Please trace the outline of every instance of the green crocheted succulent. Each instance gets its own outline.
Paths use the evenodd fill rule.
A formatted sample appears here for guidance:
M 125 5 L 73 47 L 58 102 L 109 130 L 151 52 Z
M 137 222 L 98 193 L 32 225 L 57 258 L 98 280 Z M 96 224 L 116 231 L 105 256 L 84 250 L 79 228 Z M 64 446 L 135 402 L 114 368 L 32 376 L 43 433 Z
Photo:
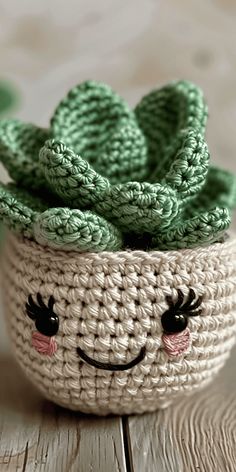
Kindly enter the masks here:
M 220 239 L 230 224 L 232 210 L 236 203 L 236 187 L 234 177 L 228 172 L 209 166 L 209 153 L 204 137 L 207 111 L 202 93 L 195 85 L 184 81 L 174 82 L 145 96 L 132 112 L 120 97 L 104 84 L 88 81 L 72 89 L 55 111 L 48 130 L 14 120 L 4 120 L 0 122 L 0 159 L 15 182 L 0 186 L 0 218 L 13 230 L 35 240 L 41 244 L 68 250 L 89 251 L 118 250 L 124 247 L 150 249 L 174 249 L 208 244 Z

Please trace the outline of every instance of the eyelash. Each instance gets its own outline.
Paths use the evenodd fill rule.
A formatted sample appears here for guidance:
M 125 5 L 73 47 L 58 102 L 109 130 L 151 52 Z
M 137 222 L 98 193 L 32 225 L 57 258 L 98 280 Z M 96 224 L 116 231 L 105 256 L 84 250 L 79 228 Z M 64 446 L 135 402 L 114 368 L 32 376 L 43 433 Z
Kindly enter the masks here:
M 47 306 L 44 302 L 40 293 L 37 293 L 36 297 L 37 299 L 38 305 L 34 302 L 32 295 L 29 295 L 28 300 L 26 304 L 26 311 L 29 318 L 35 322 L 35 326 L 38 331 L 45 336 L 49 338 L 53 336 L 58 332 L 59 326 L 59 320 L 58 316 L 54 313 L 53 308 L 55 301 L 52 295 L 49 299 Z
M 45 304 L 40 293 L 37 293 L 36 298 L 37 298 L 38 306 L 33 299 L 32 295 L 29 295 L 28 299 L 28 303 L 26 303 L 26 310 L 28 315 L 32 320 L 36 320 L 37 317 L 42 315 L 42 311 L 43 312 L 47 314 L 52 314 L 55 301 L 53 296 L 50 296 L 48 303 L 48 305 L 45 305 Z
M 176 311 L 180 311 L 185 313 L 188 316 L 197 316 L 201 314 L 202 310 L 203 309 L 198 309 L 202 303 L 203 297 L 201 296 L 196 299 L 196 295 L 194 290 L 191 287 L 186 301 L 184 303 L 184 294 L 181 289 L 177 289 L 178 297 L 176 302 L 174 302 L 171 296 L 166 296 L 166 300 L 169 306 L 169 310 L 167 311 L 171 312 L 176 313 Z
M 59 321 L 58 316 L 54 313 L 53 309 L 55 301 L 53 296 L 50 295 L 47 306 L 44 302 L 40 293 L 37 293 L 36 297 L 38 303 L 37 305 L 32 296 L 33 295 L 29 295 L 26 305 L 26 312 L 30 319 L 33 320 L 38 331 L 47 336 L 50 337 L 54 336 L 57 332 L 59 328 Z M 168 295 L 166 298 L 169 308 L 162 316 L 162 323 L 164 328 L 164 318 L 171 316 L 171 317 L 181 313 L 188 317 L 201 315 L 202 310 L 199 308 L 202 301 L 202 297 L 197 298 L 194 290 L 190 288 L 187 299 L 184 303 L 184 293 L 179 289 L 177 289 L 178 298 L 174 302 L 172 297 Z M 167 321 L 171 321 L 170 317 Z

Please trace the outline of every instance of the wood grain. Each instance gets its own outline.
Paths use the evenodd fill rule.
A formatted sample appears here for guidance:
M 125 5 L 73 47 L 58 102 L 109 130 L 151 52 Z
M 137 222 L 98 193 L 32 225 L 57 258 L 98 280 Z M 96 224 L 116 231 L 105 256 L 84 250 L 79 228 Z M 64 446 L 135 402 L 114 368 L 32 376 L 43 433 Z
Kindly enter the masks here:
M 28 472 L 105 472 L 126 472 L 121 418 L 94 418 L 67 411 L 42 399 L 23 376 L 11 358 L 2 354 L 0 360 L 1 381 L 0 388 L 0 472 L 13 472 L 17 471 Z
M 165 472 L 214 472 L 235 472 L 236 464 L 236 381 L 235 371 L 236 350 L 234 350 L 232 357 L 216 381 L 210 387 L 186 400 L 181 401 L 169 408 L 153 414 L 148 414 L 138 417 L 130 417 L 128 421 L 129 427 L 129 442 L 133 463 L 133 472 L 145 471 L 152 472 L 160 471 Z

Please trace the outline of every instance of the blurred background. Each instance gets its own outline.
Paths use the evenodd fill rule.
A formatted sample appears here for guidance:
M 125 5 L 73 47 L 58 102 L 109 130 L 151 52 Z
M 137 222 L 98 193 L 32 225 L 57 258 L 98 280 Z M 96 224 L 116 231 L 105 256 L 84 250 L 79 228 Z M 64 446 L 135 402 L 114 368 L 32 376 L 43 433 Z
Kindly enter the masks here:
M 236 143 L 235 125 L 236 121 L 236 60 L 235 37 L 236 5 L 235 0 L 170 0 L 166 1 L 152 0 L 88 0 L 10 0 L 4 1 L 0 0 L 0 51 L 1 63 L 0 80 L 9 80 L 16 90 L 18 97 L 18 106 L 8 112 L 12 115 L 46 126 L 56 104 L 71 86 L 88 78 L 107 82 L 133 105 L 149 90 L 170 80 L 180 78 L 191 79 L 203 88 L 209 106 L 210 116 L 208 124 L 208 141 L 212 157 L 215 162 L 236 171 L 236 162 L 234 158 Z

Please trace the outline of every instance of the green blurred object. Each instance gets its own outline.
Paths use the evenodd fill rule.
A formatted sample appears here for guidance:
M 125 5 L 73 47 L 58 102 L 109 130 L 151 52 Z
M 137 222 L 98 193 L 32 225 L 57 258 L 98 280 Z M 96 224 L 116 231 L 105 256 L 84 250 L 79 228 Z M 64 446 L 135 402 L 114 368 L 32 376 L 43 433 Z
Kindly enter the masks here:
M 1 222 L 0 227 L 0 248 L 1 246 L 1 245 L 4 239 L 5 235 L 5 227 Z
M 19 98 L 17 91 L 11 83 L 11 82 L 6 80 L 0 79 L 0 118 L 4 117 L 10 111 L 16 108 L 17 104 L 18 104 Z M 2 244 L 2 243 L 4 239 L 4 227 L 1 223 L 0 226 L 0 248 Z
M 0 117 L 1 117 L 6 113 L 8 113 L 11 109 L 15 108 L 18 102 L 18 95 L 16 90 L 12 84 L 6 80 L 1 80 L 0 78 Z

